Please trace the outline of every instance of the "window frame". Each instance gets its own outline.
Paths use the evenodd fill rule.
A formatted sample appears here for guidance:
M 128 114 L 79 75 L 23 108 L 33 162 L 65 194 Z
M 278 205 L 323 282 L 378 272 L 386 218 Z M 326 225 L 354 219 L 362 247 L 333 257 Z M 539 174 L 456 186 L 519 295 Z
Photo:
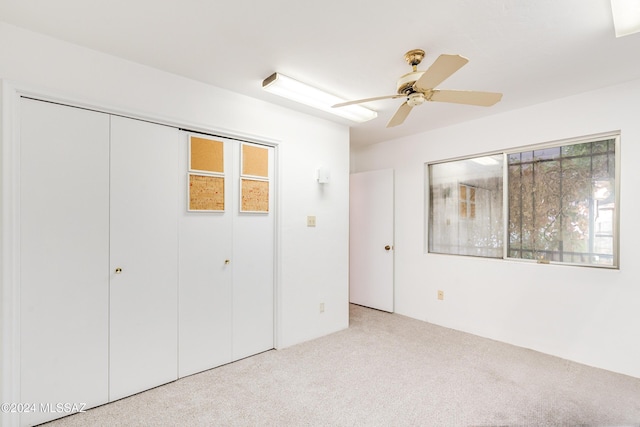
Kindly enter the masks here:
M 425 163 L 425 233 L 424 249 L 426 254 L 464 256 L 470 255 L 449 253 L 431 252 L 429 243 L 431 228 L 431 212 L 430 199 L 431 189 L 430 166 L 457 161 L 475 159 L 481 157 L 502 155 L 503 159 L 502 167 L 503 177 L 503 202 L 502 206 L 503 212 L 503 245 L 501 258 L 478 256 L 472 256 L 476 258 L 486 258 L 490 260 L 503 260 L 507 261 L 556 265 L 620 270 L 620 187 L 621 165 L 621 131 L 616 131 L 608 132 L 516 147 L 509 149 L 482 153 L 430 162 Z M 528 259 L 509 256 L 510 241 L 509 236 L 509 155 L 530 151 L 534 151 L 580 144 L 597 142 L 605 140 L 613 140 L 614 148 L 614 196 L 615 204 L 612 216 L 612 246 L 613 252 L 611 265 L 597 264 L 591 264 L 541 259 Z M 594 228 L 594 223 L 589 225 Z

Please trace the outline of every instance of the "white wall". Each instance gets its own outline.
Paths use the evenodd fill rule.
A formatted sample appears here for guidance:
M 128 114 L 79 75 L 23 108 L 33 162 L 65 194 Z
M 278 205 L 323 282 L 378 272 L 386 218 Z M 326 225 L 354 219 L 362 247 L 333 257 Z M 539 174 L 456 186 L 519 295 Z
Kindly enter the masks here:
M 637 219 L 640 208 L 640 198 L 636 194 L 640 185 L 640 168 L 636 165 L 640 154 L 640 121 L 638 117 L 640 94 L 640 81 L 633 81 L 622 85 L 611 87 L 397 140 L 382 143 L 352 152 L 352 172 L 391 168 L 396 170 L 395 308 L 397 313 L 602 368 L 640 377 L 640 263 L 635 259 L 640 253 L 640 223 Z M 425 222 L 424 163 L 429 162 L 616 130 L 621 133 L 620 270 L 550 265 L 432 254 L 425 254 Z M 410 120 L 428 119 L 429 105 L 423 105 Z M 444 289 L 445 301 L 437 301 L 437 289 Z
M 283 108 L 204 84 L 14 27 L 0 22 L 0 78 L 47 93 L 87 104 L 144 117 L 151 117 L 193 128 L 224 131 L 228 134 L 251 135 L 279 142 L 279 211 L 278 326 L 278 346 L 285 347 L 348 327 L 348 222 L 349 142 L 348 127 Z M 321 165 L 331 170 L 331 183 L 321 186 L 315 181 L 315 169 Z M 317 215 L 317 228 L 306 228 L 306 215 Z M 319 314 L 319 302 L 325 302 L 325 313 Z

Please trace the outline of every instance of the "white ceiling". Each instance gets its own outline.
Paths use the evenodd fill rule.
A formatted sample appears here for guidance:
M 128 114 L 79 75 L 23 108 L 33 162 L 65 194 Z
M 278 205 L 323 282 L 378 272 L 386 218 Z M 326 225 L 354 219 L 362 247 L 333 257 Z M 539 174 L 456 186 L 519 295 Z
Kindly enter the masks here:
M 261 88 L 262 79 L 277 71 L 349 99 L 355 99 L 394 94 L 396 78 L 411 70 L 402 57 L 407 50 L 422 48 L 428 53 L 419 69 L 426 69 L 441 53 L 461 54 L 471 61 L 437 88 L 502 92 L 504 99 L 493 108 L 439 103 L 428 103 L 415 108 L 402 126 L 386 130 L 385 125 L 403 99 L 396 99 L 373 102 L 365 105 L 379 113 L 377 120 L 351 126 L 351 141 L 356 146 L 388 140 L 610 85 L 640 78 L 640 34 L 615 39 L 609 0 L 332 0 L 316 1 L 294 0 L 55 0 L 0 0 L 0 20 L 71 42 L 270 102 L 347 124 L 351 123 L 265 93 Z

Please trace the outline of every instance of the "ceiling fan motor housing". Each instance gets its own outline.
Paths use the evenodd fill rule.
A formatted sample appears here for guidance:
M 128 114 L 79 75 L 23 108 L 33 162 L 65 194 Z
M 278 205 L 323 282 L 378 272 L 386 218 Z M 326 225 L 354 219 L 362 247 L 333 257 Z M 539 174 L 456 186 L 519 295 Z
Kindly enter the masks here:
M 414 71 L 404 75 L 398 80 L 397 85 L 397 93 L 402 95 L 403 94 L 407 95 L 413 91 L 413 86 L 416 81 L 424 74 L 424 71 Z

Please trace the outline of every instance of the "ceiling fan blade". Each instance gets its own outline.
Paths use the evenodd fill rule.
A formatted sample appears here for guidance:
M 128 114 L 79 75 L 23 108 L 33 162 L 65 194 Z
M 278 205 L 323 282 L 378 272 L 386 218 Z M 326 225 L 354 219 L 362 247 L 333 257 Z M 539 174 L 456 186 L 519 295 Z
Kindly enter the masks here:
M 394 94 L 396 95 L 392 95 L 376 97 L 364 99 L 349 101 L 333 105 L 332 108 L 336 108 L 350 105 L 363 103 L 386 99 L 392 99 L 401 97 L 405 97 L 407 95 L 401 94 Z
M 439 56 L 436 60 L 422 75 L 414 84 L 414 87 L 419 91 L 423 91 L 435 88 L 437 86 L 457 71 L 468 62 L 468 59 L 459 55 L 452 55 L 444 54 Z
M 412 107 L 405 101 L 397 110 L 393 117 L 388 121 L 386 128 L 393 127 L 399 125 L 403 123 L 413 107 Z
M 501 93 L 470 91 L 442 90 L 434 90 L 432 94 L 428 99 L 430 101 L 444 102 L 464 104 L 480 106 L 491 106 L 500 101 L 502 97 Z

